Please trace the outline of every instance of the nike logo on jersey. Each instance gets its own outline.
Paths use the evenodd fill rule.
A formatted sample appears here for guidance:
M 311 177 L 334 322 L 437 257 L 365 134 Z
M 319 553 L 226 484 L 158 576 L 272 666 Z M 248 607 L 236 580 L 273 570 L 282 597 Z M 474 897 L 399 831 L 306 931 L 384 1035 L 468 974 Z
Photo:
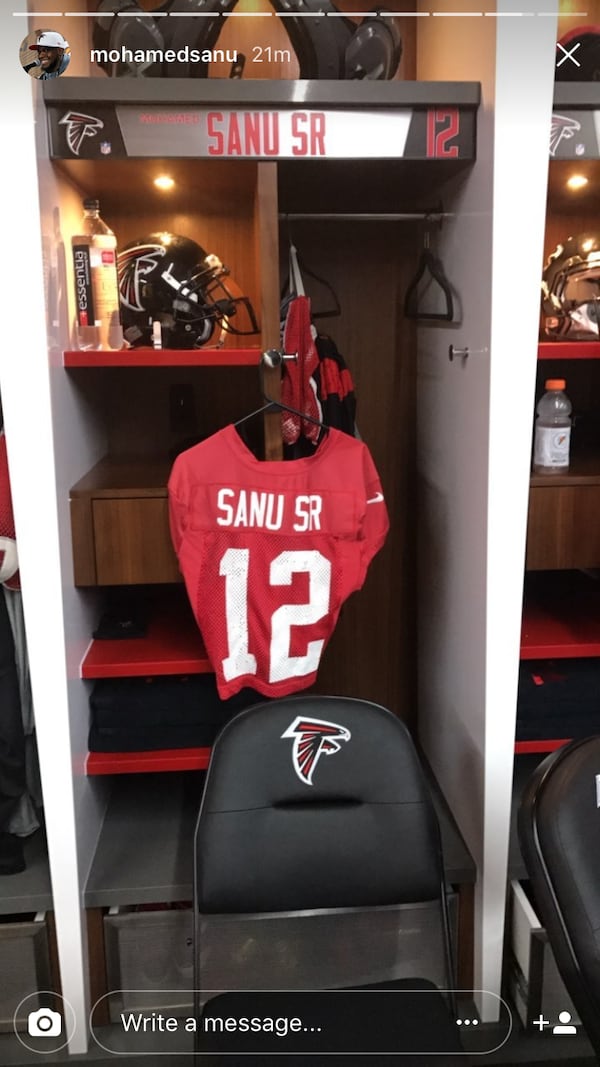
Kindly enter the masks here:
M 377 492 L 374 497 L 367 500 L 367 504 L 377 503 L 382 501 L 383 503 L 384 497 L 382 492 Z

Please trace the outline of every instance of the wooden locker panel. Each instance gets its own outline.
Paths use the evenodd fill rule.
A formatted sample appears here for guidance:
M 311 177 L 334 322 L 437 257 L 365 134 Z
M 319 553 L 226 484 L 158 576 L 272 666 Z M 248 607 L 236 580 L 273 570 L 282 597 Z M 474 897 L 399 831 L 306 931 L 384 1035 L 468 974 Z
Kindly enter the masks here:
M 73 497 L 70 502 L 74 582 L 75 586 L 88 586 L 97 584 L 95 551 L 94 546 L 94 523 L 92 501 L 89 497 Z
M 97 499 L 93 501 L 94 529 L 96 550 L 97 584 L 106 585 L 168 583 L 181 581 L 181 576 L 171 542 L 168 517 L 168 501 L 165 493 L 162 497 Z
M 526 568 L 532 570 L 581 568 L 600 566 L 600 526 L 597 521 L 600 510 L 600 485 L 578 486 L 565 486 L 533 487 L 530 491 L 527 544 Z

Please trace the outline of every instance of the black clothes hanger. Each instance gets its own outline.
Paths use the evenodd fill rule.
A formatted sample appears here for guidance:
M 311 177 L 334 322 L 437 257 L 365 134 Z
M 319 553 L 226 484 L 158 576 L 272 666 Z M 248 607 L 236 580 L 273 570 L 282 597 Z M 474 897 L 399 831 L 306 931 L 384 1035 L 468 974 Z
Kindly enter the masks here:
M 452 321 L 454 316 L 454 306 L 451 286 L 446 276 L 441 260 L 432 253 L 429 247 L 429 233 L 426 229 L 424 240 L 424 247 L 422 251 L 417 271 L 406 292 L 404 304 L 404 312 L 406 317 L 415 320 L 423 320 Z M 446 307 L 446 312 L 437 312 L 419 311 L 418 287 L 427 272 L 442 291 L 445 299 Z
M 288 243 L 290 255 L 288 273 L 281 290 L 280 313 L 281 318 L 284 319 L 291 301 L 296 295 L 304 295 L 304 287 L 302 283 L 302 276 L 309 277 L 325 288 L 332 299 L 333 303 L 331 308 L 325 308 L 321 310 L 315 310 L 311 303 L 311 319 L 336 317 L 340 315 L 342 310 L 338 296 L 330 283 L 312 270 L 300 256 L 292 236 L 289 220 L 286 218 Z M 296 268 L 300 273 L 301 293 L 294 275 L 294 267 L 292 261 L 292 253 L 295 258 Z
M 233 425 L 237 428 L 256 416 L 272 410 L 286 411 L 297 416 L 303 420 L 319 427 L 324 433 L 328 433 L 330 427 L 322 421 L 315 418 L 268 395 L 264 385 L 264 365 L 273 368 L 281 364 L 284 357 L 275 350 L 270 350 L 264 354 L 259 364 L 259 371 L 260 391 L 265 403 L 260 407 L 239 419 Z
M 341 305 L 338 297 L 333 287 L 328 281 L 317 274 L 308 267 L 305 261 L 298 255 L 298 262 L 304 276 L 308 277 L 315 281 L 324 287 L 330 295 L 333 302 L 330 308 L 326 307 L 321 310 L 315 310 L 311 307 L 311 316 L 314 320 L 341 316 L 342 309 Z M 280 307 L 282 319 L 285 316 L 290 302 L 296 295 L 289 292 L 290 278 L 289 272 L 283 284 L 281 292 L 281 303 Z

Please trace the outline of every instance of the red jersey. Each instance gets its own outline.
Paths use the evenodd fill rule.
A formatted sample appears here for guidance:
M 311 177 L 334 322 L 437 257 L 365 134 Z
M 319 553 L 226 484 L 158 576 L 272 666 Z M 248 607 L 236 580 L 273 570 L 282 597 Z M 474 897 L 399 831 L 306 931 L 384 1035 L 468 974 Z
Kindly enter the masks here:
M 284 696 L 314 683 L 322 651 L 333 631 L 344 600 L 363 585 L 369 563 L 384 542 L 389 523 L 379 478 L 369 451 L 361 441 L 331 428 L 312 457 L 288 461 L 257 461 L 231 425 L 177 457 L 169 481 L 171 533 L 190 601 L 215 673 L 220 696 L 227 699 L 246 685 L 269 697 Z

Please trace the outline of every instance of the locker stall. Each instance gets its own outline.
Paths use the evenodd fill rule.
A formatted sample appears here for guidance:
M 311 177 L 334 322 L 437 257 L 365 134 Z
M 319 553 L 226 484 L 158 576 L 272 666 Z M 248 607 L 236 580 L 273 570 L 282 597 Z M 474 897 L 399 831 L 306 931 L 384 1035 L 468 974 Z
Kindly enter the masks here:
M 113 79 L 86 70 L 19 93 L 22 120 L 14 139 L 25 167 L 31 214 L 20 226 L 35 255 L 18 250 L 16 268 L 30 260 L 32 295 L 27 356 L 0 362 L 30 644 L 62 990 L 78 1018 L 70 1052 L 86 1049 L 86 1009 L 107 991 L 106 961 L 128 924 L 106 910 L 185 903 L 191 899 L 191 830 L 210 746 L 109 753 L 88 751 L 89 693 L 99 680 L 210 674 L 210 666 L 190 617 L 168 534 L 166 481 L 174 453 L 186 440 L 208 435 L 260 405 L 258 366 L 262 350 L 279 346 L 279 289 L 290 243 L 338 296 L 341 313 L 323 322 L 350 365 L 358 399 L 357 424 L 381 475 L 392 524 L 386 545 L 372 565 L 365 587 L 345 607 L 320 668 L 317 691 L 362 697 L 388 706 L 418 733 L 434 774 L 447 854 L 447 878 L 458 890 L 459 981 L 470 988 L 499 992 L 511 781 L 530 422 L 536 349 L 539 270 L 555 33 L 552 17 L 522 25 L 519 41 L 499 8 L 477 19 L 406 18 L 404 77 L 390 82 L 329 82 Z M 224 261 L 258 313 L 261 334 L 194 350 L 77 351 L 73 342 L 73 291 L 70 246 L 85 195 L 99 197 L 102 216 L 123 243 L 159 229 L 189 235 Z M 295 113 L 308 126 L 316 114 L 342 146 L 329 156 L 295 159 L 291 151 L 269 156 L 256 140 L 241 150 L 231 123 L 249 111 L 283 127 Z M 404 301 L 427 239 L 442 258 L 455 296 L 455 321 L 417 323 L 404 315 Z M 132 642 L 93 639 L 101 614 L 124 595 L 143 595 L 146 635 Z M 531 294 L 509 339 L 503 309 L 513 285 L 506 272 L 507 243 L 526 224 L 531 237 L 519 284 Z M 102 139 L 85 136 L 76 153 L 68 143 L 68 115 L 75 107 L 103 123 Z M 506 451 L 502 380 L 518 373 L 524 383 Z M 230 136 L 211 142 L 220 159 L 192 134 L 209 112 Z M 536 63 L 539 87 L 525 121 L 516 122 L 519 94 Z M 265 418 L 264 456 L 279 455 L 279 421 Z M 165 170 L 176 180 L 169 197 L 153 188 L 152 179 Z M 516 151 L 524 174 L 515 205 L 512 168 Z M 318 282 L 308 283 L 314 305 L 327 298 Z M 515 46 L 529 66 L 514 70 Z M 180 123 L 161 121 L 173 113 L 188 117 Z
M 515 758 L 513 818 L 528 776 L 545 756 L 573 739 L 597 733 L 600 725 L 597 700 L 598 642 L 598 603 L 597 570 L 600 560 L 598 534 L 598 446 L 599 348 L 597 335 L 578 332 L 575 323 L 557 334 L 545 328 L 545 315 L 541 315 L 533 408 L 543 393 L 546 378 L 563 378 L 573 406 L 573 425 L 568 469 L 546 476 L 532 472 L 530 479 Z M 593 83 L 556 82 L 554 93 L 553 138 L 549 170 L 544 247 L 544 264 L 569 237 L 588 236 L 591 241 L 588 251 L 596 250 L 600 142 L 597 133 L 597 92 Z M 512 984 L 525 990 L 521 1012 L 530 1021 L 541 998 L 554 998 L 558 1005 L 568 1002 L 551 953 L 536 962 L 533 952 L 530 979 L 523 984 L 516 929 L 512 939 Z M 523 899 L 539 928 L 534 902 L 528 901 L 521 883 L 527 874 L 515 839 L 509 854 L 509 873 L 515 881 L 512 890 L 512 916 L 518 916 Z M 561 33 L 580 24 L 572 19 L 560 18 Z M 565 128 L 571 131 L 571 138 L 565 138 Z

